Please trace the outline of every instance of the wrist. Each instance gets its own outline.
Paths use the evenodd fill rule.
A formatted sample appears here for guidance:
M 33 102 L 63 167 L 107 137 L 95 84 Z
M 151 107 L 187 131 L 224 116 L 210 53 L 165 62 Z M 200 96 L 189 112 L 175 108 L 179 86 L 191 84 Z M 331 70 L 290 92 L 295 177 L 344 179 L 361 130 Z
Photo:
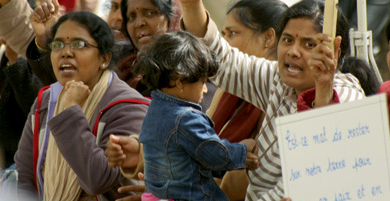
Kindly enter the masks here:
M 47 52 L 47 48 L 46 50 L 45 45 L 42 45 L 46 43 L 46 39 L 43 39 L 43 37 L 38 37 L 38 35 L 35 39 L 35 43 L 39 51 L 43 52 Z
M 10 2 L 10 0 L 0 0 L 0 9 Z

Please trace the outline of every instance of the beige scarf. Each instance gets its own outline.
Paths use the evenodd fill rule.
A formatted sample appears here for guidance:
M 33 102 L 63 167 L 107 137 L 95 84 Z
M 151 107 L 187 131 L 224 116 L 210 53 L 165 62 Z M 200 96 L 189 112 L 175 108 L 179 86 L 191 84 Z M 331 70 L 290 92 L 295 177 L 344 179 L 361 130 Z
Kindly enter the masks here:
M 50 132 L 47 153 L 44 171 L 44 201 L 64 200 L 71 201 L 77 201 L 82 199 L 82 190 L 77 180 L 77 176 L 63 157 L 59 151 L 56 143 L 51 133 Z M 111 74 L 109 70 L 105 70 L 102 74 L 102 76 L 89 95 L 86 101 L 82 106 L 82 110 L 85 115 L 86 119 L 90 122 L 95 111 L 108 86 L 108 82 Z M 63 111 L 62 100 L 64 92 L 63 88 L 57 102 L 54 113 L 54 116 L 62 112 Z

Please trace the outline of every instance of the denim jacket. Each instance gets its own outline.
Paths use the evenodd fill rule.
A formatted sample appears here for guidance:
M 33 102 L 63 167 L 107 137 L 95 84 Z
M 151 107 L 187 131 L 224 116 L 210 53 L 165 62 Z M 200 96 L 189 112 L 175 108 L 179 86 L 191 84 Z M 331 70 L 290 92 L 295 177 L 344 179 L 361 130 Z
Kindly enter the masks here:
M 215 200 L 219 201 L 228 200 L 227 196 L 223 192 L 215 182 L 212 175 L 212 171 L 225 171 L 245 168 L 245 162 L 247 150 L 245 144 L 235 143 L 231 143 L 226 140 L 221 140 L 213 129 L 213 122 L 201 110 L 201 106 L 175 97 L 158 90 L 154 90 L 151 94 L 153 98 L 149 107 L 143 123 L 140 139 L 144 146 L 145 170 L 145 177 L 146 191 L 152 193 L 157 197 L 163 199 L 188 200 Z

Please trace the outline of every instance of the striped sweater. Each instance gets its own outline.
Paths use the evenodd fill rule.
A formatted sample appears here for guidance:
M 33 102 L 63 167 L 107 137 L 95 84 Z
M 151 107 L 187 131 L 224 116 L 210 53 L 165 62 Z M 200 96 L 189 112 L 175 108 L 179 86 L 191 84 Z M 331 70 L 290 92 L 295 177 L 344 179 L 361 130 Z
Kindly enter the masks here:
M 259 145 L 258 155 L 260 158 L 260 167 L 253 171 L 248 172 L 250 183 L 247 190 L 246 200 L 280 200 L 284 195 L 281 170 L 281 164 L 277 139 L 275 119 L 277 117 L 297 113 L 297 107 L 296 103 L 297 97 L 294 88 L 290 87 L 284 83 L 278 73 L 278 63 L 275 61 L 269 61 L 264 59 L 246 55 L 235 48 L 230 47 L 228 43 L 220 36 L 214 22 L 210 19 L 207 32 L 203 39 L 206 44 L 216 53 L 221 62 L 221 66 L 216 76 L 212 78 L 215 84 L 224 90 L 245 100 L 259 108 L 266 113 L 264 120 L 257 138 Z M 337 72 L 334 77 L 334 89 L 337 93 L 341 103 L 352 101 L 365 97 L 364 93 L 357 79 L 350 74 L 344 74 Z

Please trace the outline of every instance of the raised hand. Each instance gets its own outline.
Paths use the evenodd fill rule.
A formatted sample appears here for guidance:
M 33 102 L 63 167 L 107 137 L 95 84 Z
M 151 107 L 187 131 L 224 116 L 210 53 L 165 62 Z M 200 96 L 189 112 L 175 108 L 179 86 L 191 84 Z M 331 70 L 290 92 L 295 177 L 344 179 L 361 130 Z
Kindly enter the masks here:
M 66 108 L 74 105 L 78 105 L 82 106 L 88 97 L 90 93 L 90 88 L 81 81 L 77 81 L 71 80 L 66 83 L 64 87 L 65 91 L 63 98 L 63 105 L 65 110 Z
M 30 17 L 30 21 L 34 30 L 36 34 L 37 39 L 36 39 L 38 44 L 41 48 L 45 47 L 46 40 L 50 34 L 50 30 L 62 15 L 60 11 L 60 6 L 58 2 L 58 0 L 47 0 L 46 2 L 42 2 L 41 6 L 37 7 L 31 15 Z
M 139 152 L 140 146 L 139 141 L 135 138 L 127 136 L 120 136 L 110 135 L 110 141 L 107 142 L 106 147 L 105 153 L 107 157 L 108 163 L 109 166 L 112 167 L 119 166 L 123 168 L 131 168 L 137 166 L 139 161 Z
M 313 78 L 314 78 L 316 91 L 315 107 L 317 107 L 329 104 L 333 99 L 333 82 L 335 71 L 336 73 L 338 59 L 340 50 L 341 37 L 339 36 L 335 38 L 334 43 L 334 52 L 326 45 L 321 42 L 326 41 L 331 42 L 331 38 L 327 35 L 323 34 L 317 34 L 316 39 L 318 43 L 312 52 L 308 60 L 308 66 L 310 67 Z

